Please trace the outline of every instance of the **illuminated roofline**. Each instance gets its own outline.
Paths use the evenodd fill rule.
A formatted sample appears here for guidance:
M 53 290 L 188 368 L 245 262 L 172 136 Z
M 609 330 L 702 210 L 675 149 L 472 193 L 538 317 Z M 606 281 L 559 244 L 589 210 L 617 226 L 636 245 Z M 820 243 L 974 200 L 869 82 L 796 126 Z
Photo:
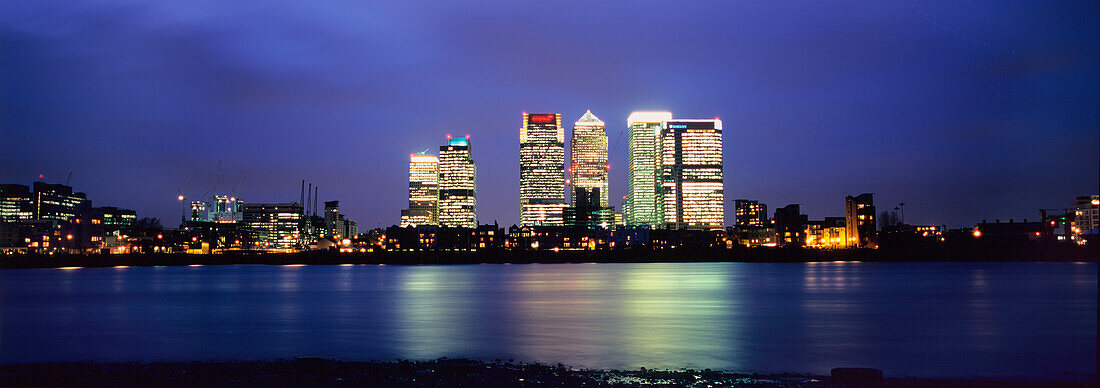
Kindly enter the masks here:
M 672 120 L 672 112 L 656 111 L 637 111 L 631 113 L 628 118 L 627 121 L 628 126 L 634 123 L 657 123 Z

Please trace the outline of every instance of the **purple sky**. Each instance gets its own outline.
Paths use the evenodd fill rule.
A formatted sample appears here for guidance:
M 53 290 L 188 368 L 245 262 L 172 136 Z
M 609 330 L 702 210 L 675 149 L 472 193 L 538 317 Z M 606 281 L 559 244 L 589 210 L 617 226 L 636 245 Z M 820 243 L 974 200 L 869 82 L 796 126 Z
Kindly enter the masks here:
M 727 222 L 733 221 L 732 199 L 752 197 L 775 207 L 798 202 L 812 219 L 843 215 L 843 196 L 874 191 L 879 209 L 906 202 L 906 222 L 963 226 L 983 219 L 1037 218 L 1039 207 L 1065 207 L 1076 195 L 1095 194 L 1100 183 L 1100 26 L 1100 2 L 974 1 L 970 2 L 878 1 L 552 2 L 387 2 L 187 1 L 0 1 L 0 182 L 30 184 L 42 173 L 49 182 L 72 171 L 72 186 L 87 193 L 95 206 L 125 206 L 174 226 L 179 214 L 178 191 L 193 197 L 212 191 L 220 159 L 225 180 L 219 189 L 252 202 L 297 201 L 301 178 L 319 185 L 322 200 L 336 199 L 361 228 L 395 224 L 406 205 L 408 153 L 440 146 L 448 133 L 470 135 L 479 174 L 479 219 L 509 225 L 518 221 L 518 133 L 522 112 L 561 112 L 569 125 L 589 109 L 610 125 L 612 203 L 617 206 L 626 190 L 625 118 L 632 110 L 670 110 L 678 118 L 724 119 Z

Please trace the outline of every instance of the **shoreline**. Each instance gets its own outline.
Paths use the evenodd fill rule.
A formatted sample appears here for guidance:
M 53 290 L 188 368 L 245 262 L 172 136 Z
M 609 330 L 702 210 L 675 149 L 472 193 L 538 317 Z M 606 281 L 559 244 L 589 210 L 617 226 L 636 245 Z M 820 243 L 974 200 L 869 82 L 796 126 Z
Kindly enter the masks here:
M 388 251 L 368 253 L 303 252 L 295 253 L 254 253 L 232 252 L 220 254 L 136 254 L 114 255 L 40 255 L 34 254 L 0 255 L 0 269 L 33 268 L 144 266 L 233 265 L 261 264 L 276 265 L 337 265 L 341 264 L 396 265 L 508 264 L 601 263 L 758 262 L 806 263 L 811 262 L 1098 262 L 1100 254 L 1094 246 L 1070 250 L 1001 251 L 953 252 L 873 250 L 869 249 L 826 250 L 772 248 L 744 249 L 612 250 L 580 251 L 538 251 L 516 250 L 456 251 Z
M 0 364 L 0 386 L 100 386 L 111 385 L 176 386 L 242 385 L 249 386 L 287 385 L 312 386 L 350 385 L 393 386 L 632 386 L 640 385 L 671 386 L 714 386 L 747 385 L 788 387 L 823 386 L 860 386 L 866 384 L 889 386 L 1032 386 L 1037 384 L 1078 387 L 1092 386 L 1096 378 L 1077 381 L 1055 380 L 1028 380 L 989 378 L 928 378 L 887 376 L 869 380 L 850 380 L 834 372 L 834 376 L 787 373 L 764 374 L 723 371 L 683 369 L 677 370 L 652 370 L 644 368 L 626 370 L 574 368 L 560 364 L 525 363 L 516 361 L 455 359 L 444 358 L 426 361 L 350 361 L 311 357 L 300 357 L 292 360 L 242 361 L 145 362 L 68 362 Z

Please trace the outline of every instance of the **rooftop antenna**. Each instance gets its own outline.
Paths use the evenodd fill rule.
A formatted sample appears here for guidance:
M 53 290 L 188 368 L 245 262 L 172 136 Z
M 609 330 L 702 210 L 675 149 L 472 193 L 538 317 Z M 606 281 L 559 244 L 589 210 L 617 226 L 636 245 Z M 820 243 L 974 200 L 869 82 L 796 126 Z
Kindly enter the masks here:
M 71 170 L 68 175 L 68 177 L 65 182 L 65 185 L 68 186 L 70 185 L 71 178 L 73 173 Z

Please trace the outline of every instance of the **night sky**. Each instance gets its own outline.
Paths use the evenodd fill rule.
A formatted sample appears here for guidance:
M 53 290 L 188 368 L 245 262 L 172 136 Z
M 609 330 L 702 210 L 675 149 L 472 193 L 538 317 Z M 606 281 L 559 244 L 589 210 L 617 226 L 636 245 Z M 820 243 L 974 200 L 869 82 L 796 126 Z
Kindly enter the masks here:
M 408 153 L 431 148 L 435 154 L 447 134 L 470 134 L 479 177 L 480 222 L 518 223 L 518 135 L 522 112 L 561 112 L 570 135 L 573 122 L 589 108 L 609 125 L 612 203 L 617 207 L 626 191 L 626 117 L 633 110 L 670 110 L 678 118 L 721 118 L 724 122 L 727 223 L 733 223 L 733 198 L 760 199 L 772 208 L 800 202 L 811 219 L 843 215 L 843 196 L 873 191 L 880 210 L 905 201 L 906 222 L 959 227 L 987 219 L 1038 219 L 1038 208 L 1066 207 L 1076 195 L 1096 194 L 1100 172 L 1100 1 L 1043 2 L 991 0 L 967 2 L 879 1 L 552 2 L 500 1 L 442 5 L 434 1 L 351 2 L 191 1 L 0 1 L 0 182 L 30 184 L 42 173 L 51 182 L 72 172 L 71 185 L 87 193 L 95 206 L 126 206 L 175 226 L 180 213 L 177 192 L 194 197 L 213 191 L 220 159 L 224 178 L 218 190 L 254 202 L 297 201 L 302 178 L 319 185 L 321 200 L 341 199 L 343 211 L 365 228 L 395 224 L 407 202 Z

